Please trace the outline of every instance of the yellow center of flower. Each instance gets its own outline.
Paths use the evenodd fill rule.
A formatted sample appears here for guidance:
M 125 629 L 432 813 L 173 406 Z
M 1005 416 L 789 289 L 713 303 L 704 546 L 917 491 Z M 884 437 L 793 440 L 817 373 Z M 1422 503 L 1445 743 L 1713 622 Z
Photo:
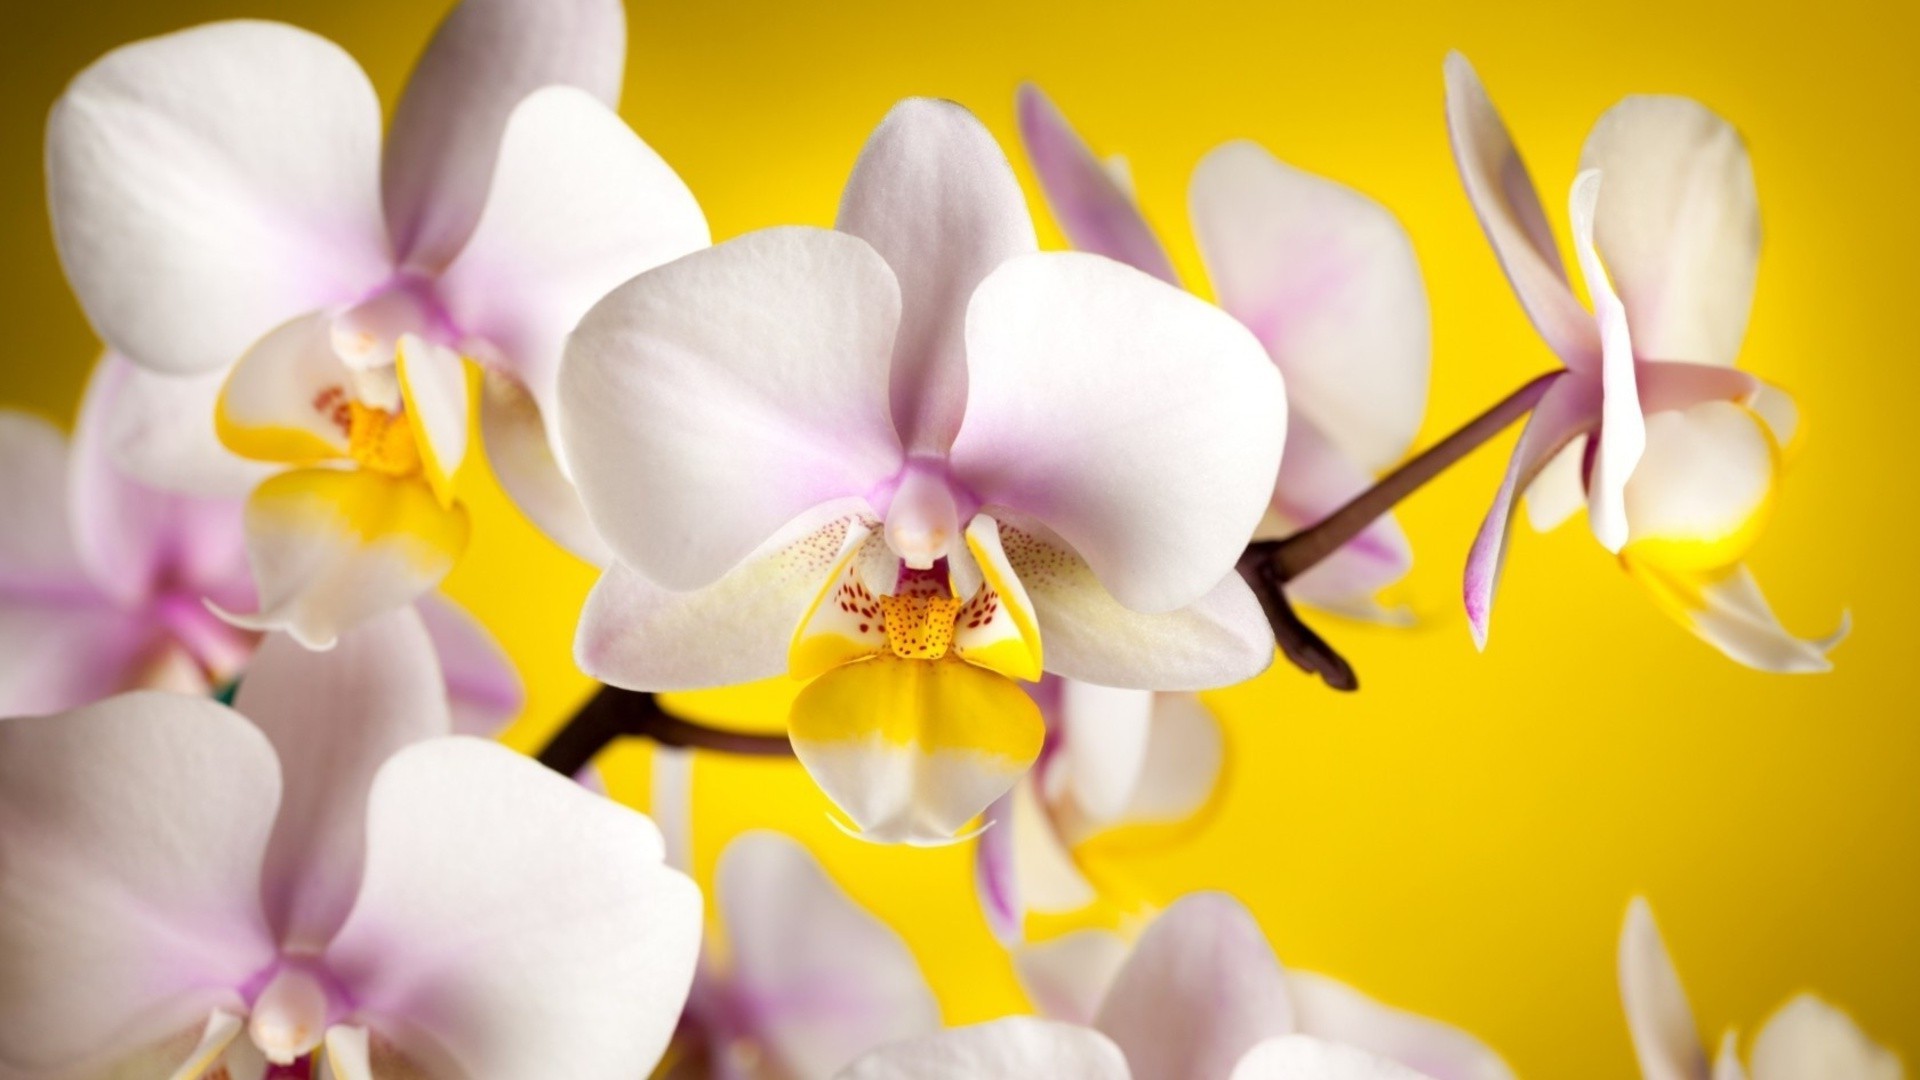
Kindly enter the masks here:
M 892 654 L 903 659 L 937 660 L 944 657 L 952 646 L 955 635 L 955 625 L 963 603 L 951 594 L 915 595 L 902 594 L 879 596 L 887 642 Z
M 348 425 L 349 456 L 361 467 L 392 477 L 414 476 L 422 470 L 423 462 L 412 428 L 405 416 L 350 400 L 346 403 L 349 410 Z

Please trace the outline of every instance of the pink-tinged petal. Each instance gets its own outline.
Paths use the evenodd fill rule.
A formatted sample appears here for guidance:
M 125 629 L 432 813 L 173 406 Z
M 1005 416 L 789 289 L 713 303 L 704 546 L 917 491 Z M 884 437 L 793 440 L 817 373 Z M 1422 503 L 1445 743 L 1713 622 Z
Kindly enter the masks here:
M 362 623 L 327 652 L 312 652 L 285 635 L 269 635 L 247 667 L 234 706 L 265 733 L 282 761 L 299 763 L 286 774 L 280 814 L 269 846 L 261 893 L 269 919 L 284 946 L 295 951 L 319 951 L 344 920 L 358 890 L 364 853 L 366 800 L 375 775 L 385 761 L 407 745 L 451 732 L 444 684 L 431 641 L 417 613 L 405 608 Z
M 888 412 L 887 383 L 899 305 L 898 288 L 884 261 L 860 239 L 815 228 L 779 228 L 753 233 L 641 275 L 596 305 L 573 335 L 561 374 L 559 424 L 567 461 L 591 520 L 621 561 L 668 589 L 689 590 L 712 584 L 799 515 L 830 501 L 864 496 L 898 472 L 903 460 Z
M 1603 114 L 1589 135 L 1581 156 L 1580 169 L 1601 171 L 1608 189 L 1595 223 L 1595 243 L 1621 294 L 1639 354 L 1657 359 L 1733 365 L 1745 333 L 1756 281 L 1761 232 L 1754 178 L 1745 143 L 1731 125 L 1695 100 L 1671 96 L 1629 96 Z
M 1596 381 L 1580 375 L 1559 376 L 1536 405 L 1509 460 L 1505 477 L 1471 547 L 1465 572 L 1463 596 L 1476 647 L 1484 649 L 1489 626 L 1492 601 L 1504 563 L 1511 521 L 1519 493 L 1530 485 L 1549 461 L 1573 440 L 1591 430 L 1599 420 L 1600 394 Z
M 511 659 L 480 621 L 442 594 L 427 593 L 414 603 L 444 678 L 447 703 L 454 733 L 488 737 L 495 736 L 524 709 L 526 693 L 524 684 Z
M 843 193 L 836 228 L 867 241 L 890 266 L 900 285 L 899 331 L 893 344 L 890 392 L 892 418 L 909 452 L 937 454 L 947 450 L 969 409 L 968 303 L 982 281 L 1006 260 L 1038 248 L 1025 199 L 1003 151 L 976 117 L 954 102 L 916 98 L 896 104 L 868 140 Z
M 1358 1048 L 1299 1034 L 1266 1040 L 1252 1049 L 1231 1072 L 1231 1080 L 1439 1080 Z
M 204 680 L 196 687 L 191 681 L 199 669 L 167 646 L 162 628 L 138 613 L 129 613 L 111 605 L 104 597 L 47 597 L 0 590 L 0 716 L 38 715 L 78 707 L 122 691 L 144 687 L 204 691 Z
M 1081 555 L 1116 599 L 1138 612 L 1168 612 L 1200 598 L 1231 569 L 1266 510 L 1280 462 L 1288 417 L 1281 379 L 1249 332 L 1214 306 L 1119 263 L 1085 253 L 1039 253 L 1009 260 L 979 287 L 966 326 L 971 385 L 966 418 L 951 453 L 955 475 L 990 506 L 1005 506 L 1045 522 Z
M 974 867 L 975 889 L 990 931 L 1002 945 L 1012 948 L 1023 942 L 1026 907 L 1023 901 L 1015 860 L 1015 838 L 1013 832 L 1013 795 L 1011 790 L 991 803 L 982 815 L 982 829 L 976 844 Z
M 368 804 L 365 872 L 358 902 L 325 957 L 359 1007 L 353 1021 L 381 1034 L 427 1075 L 562 1076 L 584 1080 L 623 1080 L 652 1069 L 666 1047 L 691 985 L 700 940 L 700 896 L 692 881 L 662 864 L 662 837 L 650 821 L 497 744 L 458 736 L 413 745 L 390 759 L 375 779 Z
M 101 1069 L 91 1070 L 88 1075 L 110 1078 L 165 1077 L 175 1080 L 196 1080 L 213 1075 L 216 1068 L 227 1067 L 229 1080 L 238 1080 L 247 1074 L 235 1070 L 229 1065 L 238 1046 L 245 1043 L 246 1017 L 227 1008 L 216 1008 L 205 1018 L 115 1060 Z M 0 1078 L 7 1080 L 26 1080 L 25 1075 L 0 1063 Z M 247 1080 L 260 1080 L 257 1074 Z
M 607 106 L 583 90 L 558 85 L 534 93 L 514 109 L 501 140 L 499 162 L 487 203 L 470 240 L 440 280 L 452 320 L 471 338 L 485 343 L 475 349 L 482 361 L 502 367 L 527 388 L 545 416 L 551 417 L 563 345 L 582 316 L 610 291 L 640 273 L 709 245 L 706 219 L 682 179 Z
M 1427 400 L 1430 362 L 1430 317 L 1419 266 L 1407 234 L 1390 210 L 1350 188 L 1285 164 L 1255 143 L 1240 141 L 1214 149 L 1195 168 L 1189 195 L 1193 225 L 1219 304 L 1253 330 L 1284 375 L 1291 411 L 1317 422 L 1341 450 L 1366 471 L 1385 469 L 1405 454 L 1419 428 Z
M 301 312 L 347 300 L 378 284 L 390 268 L 378 194 L 381 110 L 366 76 L 341 49 L 313 34 L 278 23 L 237 21 L 212 24 L 121 47 L 80 73 L 53 109 L 47 137 L 48 193 L 56 240 L 67 275 L 96 330 L 110 347 L 152 371 L 191 374 L 222 370 L 269 330 Z
M 1621 996 L 1643 1080 L 1709 1080 L 1708 1063 L 1689 1004 L 1650 909 L 1645 899 L 1636 897 L 1629 906 L 1619 945 L 1618 964 Z
M 1587 443 L 1583 437 L 1570 442 L 1548 461 L 1525 491 L 1525 502 L 1529 523 L 1538 532 L 1551 532 L 1584 507 L 1586 500 L 1585 481 L 1583 475 Z
M 1776 1012 L 1756 1036 L 1751 1055 L 1753 1080 L 1806 1080 L 1815 1076 L 1827 1080 L 1901 1080 L 1905 1073 L 1897 1056 L 1872 1041 L 1846 1013 L 1812 995 L 1802 993 Z
M 1681 624 L 1731 659 L 1760 671 L 1795 674 L 1821 674 L 1833 669 L 1828 653 L 1844 641 L 1851 631 L 1851 616 L 1843 612 L 1838 628 L 1822 638 L 1801 639 L 1786 629 L 1775 615 L 1747 566 L 1738 565 L 1708 573 L 1687 573 L 1636 560 L 1630 552 L 1622 557 L 1631 574 L 1649 588 L 1658 603 Z
M 1177 286 L 1180 282 L 1165 251 L 1131 194 L 1096 156 L 1049 98 L 1032 84 L 1023 84 L 1016 95 L 1020 135 L 1049 206 L 1066 237 L 1075 248 L 1112 258 Z
M 143 692 L 56 716 L 0 720 L 0 924 L 0 1061 L 60 1075 L 105 1063 L 204 1022 L 215 1009 L 244 1010 L 239 988 L 274 957 L 273 944 L 257 898 L 263 858 L 280 793 L 280 769 L 268 741 L 240 716 L 208 699 Z
M 334 1025 L 325 1034 L 322 1062 L 327 1071 L 326 1080 L 376 1080 L 373 1063 L 370 1033 L 364 1028 L 345 1025 Z
M 1314 525 L 1371 487 L 1374 477 L 1336 446 L 1317 424 L 1302 414 L 1289 417 L 1287 440 L 1269 514 L 1260 531 L 1261 536 L 1285 536 Z M 1410 544 L 1395 516 L 1388 514 L 1369 524 L 1360 534 L 1287 585 L 1289 596 L 1329 611 L 1391 621 L 1395 616 L 1379 607 L 1374 594 L 1403 578 L 1413 565 Z
M 939 1008 L 911 952 L 898 934 L 859 907 L 829 879 L 806 850 L 781 834 L 757 831 L 734 839 L 720 857 L 716 888 L 729 945 L 731 989 L 746 1009 L 765 1060 L 781 1075 L 824 1078 L 874 1047 L 936 1031 L 940 1024 Z
M 1156 693 L 1146 753 L 1146 763 L 1125 814 L 1127 820 L 1155 823 L 1183 820 L 1204 808 L 1212 798 L 1223 767 L 1226 737 L 1219 721 L 1195 695 L 1180 693 Z
M 1130 953 L 1128 944 L 1120 935 L 1104 930 L 1079 931 L 1016 951 L 1013 958 L 1020 983 L 1039 1014 L 1047 1019 L 1088 1026 L 1092 1026 L 1101 1002 Z
M 103 372 L 114 371 L 115 389 L 102 406 L 100 438 L 114 467 L 127 477 L 148 487 L 208 499 L 239 499 L 274 471 L 271 465 L 242 458 L 220 443 L 214 420 L 218 398 L 227 374 L 222 370 L 185 377 L 152 373 L 111 352 L 99 361 Z
M 259 588 L 261 608 L 255 614 L 220 612 L 233 625 L 261 631 L 283 630 L 310 649 L 329 649 L 338 636 L 366 619 L 407 604 L 437 585 L 464 551 L 471 527 L 464 506 L 442 507 L 420 478 L 394 478 L 368 470 L 345 471 L 319 468 L 286 472 L 262 484 L 249 499 L 245 513 L 248 555 Z
M 619 100 L 626 51 L 626 16 L 620 0 L 465 0 L 448 15 L 425 50 L 396 109 L 381 176 L 387 220 L 404 262 L 421 269 L 438 269 L 458 252 L 482 215 L 510 114 L 529 95 L 553 83 L 579 87 L 612 108 Z
M 890 1045 L 865 1056 L 838 1074 L 837 1080 L 1026 1080 L 1036 1077 L 1070 1077 L 1076 1080 L 1129 1080 L 1128 1062 L 1118 1047 L 1100 1033 L 1075 1025 L 1023 1017 L 1010 1017 L 981 1024 L 960 1027 Z
M 1207 593 L 1191 604 L 1165 614 L 1142 614 L 1123 605 L 1103 587 L 1086 562 L 1035 522 L 1012 518 L 1002 523 L 1002 542 L 1011 564 L 1034 605 L 1049 672 L 1085 682 L 1138 689 L 1185 690 L 1209 689 L 1252 679 L 1273 662 L 1273 634 L 1256 597 L 1238 574 L 1228 573 Z
M 1049 802 L 1068 800 L 1089 825 L 1114 821 L 1126 810 L 1148 764 L 1147 754 L 1154 708 L 1154 695 L 1148 691 L 1110 687 L 1064 679 L 1060 686 L 1058 748 L 1048 760 L 1045 776 L 1046 793 Z
M 1735 1031 L 1729 1030 L 1723 1034 L 1721 1045 L 1713 1067 L 1712 1080 L 1748 1080 L 1748 1075 L 1738 1056 L 1738 1040 Z
M 1549 347 L 1571 368 L 1595 373 L 1599 369 L 1601 345 L 1592 315 L 1583 309 L 1570 289 L 1564 266 L 1539 197 L 1527 169 L 1477 73 L 1464 56 L 1454 52 L 1446 58 L 1447 116 L 1453 151 L 1468 197 L 1525 311 Z
M 71 525 L 68 488 L 69 452 L 66 438 L 57 426 L 35 415 L 13 410 L 0 410 L 0 487 L 0 504 L 8 507 L 8 527 L 0 532 L 0 594 L 46 595 L 48 599 L 89 599 L 99 591 L 78 551 Z
M 1100 1008 L 1096 1026 L 1122 1047 L 1136 1080 L 1226 1080 L 1241 1057 L 1262 1040 L 1292 1032 L 1294 1023 L 1284 975 L 1259 925 L 1238 901 L 1219 893 L 1197 893 L 1184 897 L 1160 914 L 1139 940 Z
M 480 436 L 495 479 L 524 514 L 550 538 L 581 560 L 603 568 L 614 558 L 588 518 L 577 491 L 559 467 L 555 447 L 537 401 L 511 376 L 499 371 L 485 371 L 482 376 L 479 410 Z
M 822 525 L 781 530 L 791 538 L 748 560 L 712 584 L 690 592 L 669 592 L 618 561 L 604 572 L 587 599 L 576 634 L 575 657 L 582 670 L 600 680 L 630 689 L 657 691 L 702 689 L 753 681 L 785 672 L 796 631 L 846 555 L 868 533 L 857 517 L 837 516 Z
M 1514 1073 L 1497 1054 L 1474 1037 L 1455 1027 L 1382 1004 L 1339 981 L 1315 974 L 1288 973 L 1288 986 L 1300 1034 L 1355 1048 L 1397 1062 L 1432 1080 L 1513 1080 Z
M 1602 179 L 1598 172 L 1586 171 L 1576 179 L 1569 202 L 1577 256 L 1594 307 L 1602 344 L 1601 372 L 1602 414 L 1588 486 L 1588 514 L 1593 534 L 1608 551 L 1617 553 L 1627 540 L 1629 527 L 1624 499 L 1625 488 L 1646 447 L 1645 423 L 1637 383 L 1637 366 L 1625 311 L 1593 245 L 1593 231 Z

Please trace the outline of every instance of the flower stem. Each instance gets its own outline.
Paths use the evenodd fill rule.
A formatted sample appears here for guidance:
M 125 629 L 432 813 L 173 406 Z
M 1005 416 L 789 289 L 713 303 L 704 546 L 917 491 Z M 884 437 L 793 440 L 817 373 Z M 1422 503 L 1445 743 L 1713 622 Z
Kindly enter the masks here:
M 619 737 L 644 737 L 667 747 L 714 750 L 748 756 L 792 756 L 791 745 L 785 735 L 761 735 L 729 731 L 674 717 L 660 708 L 654 695 L 604 685 L 537 754 L 538 761 L 565 775 L 576 776 L 595 756 Z

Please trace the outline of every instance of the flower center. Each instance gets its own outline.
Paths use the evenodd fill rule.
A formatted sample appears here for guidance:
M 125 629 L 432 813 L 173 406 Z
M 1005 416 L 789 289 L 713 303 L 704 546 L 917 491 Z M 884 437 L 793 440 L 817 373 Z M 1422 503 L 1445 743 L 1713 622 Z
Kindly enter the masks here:
M 956 621 L 963 605 L 959 599 L 949 594 L 927 594 L 913 595 L 903 592 L 892 595 L 881 595 L 879 599 L 888 646 L 894 655 L 903 659 L 937 660 L 944 657 L 954 642 Z
M 405 415 L 350 400 L 346 404 L 349 411 L 347 430 L 350 456 L 360 466 L 388 476 L 403 477 L 418 474 L 424 465 L 410 425 Z
M 325 1036 L 331 1005 L 327 990 L 313 974 L 298 967 L 286 967 L 278 971 L 252 1004 L 248 1035 L 271 1064 L 288 1066 L 318 1048 Z

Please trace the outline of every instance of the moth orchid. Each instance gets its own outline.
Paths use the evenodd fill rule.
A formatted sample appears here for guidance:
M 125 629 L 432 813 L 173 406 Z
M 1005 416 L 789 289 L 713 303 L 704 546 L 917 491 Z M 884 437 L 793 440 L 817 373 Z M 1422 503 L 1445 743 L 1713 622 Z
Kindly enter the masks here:
M 599 553 L 549 445 L 555 374 L 565 335 L 595 299 L 631 275 L 706 244 L 705 221 L 682 182 L 613 112 L 624 63 L 625 17 L 617 0 L 469 0 L 453 11 L 421 58 L 382 151 L 380 107 L 365 73 L 333 43 L 291 26 L 253 21 L 216 23 L 119 48 L 79 75 L 54 108 L 48 135 L 49 196 L 59 253 L 81 303 L 104 341 L 150 373 L 135 389 L 178 407 L 195 404 L 232 453 L 280 468 L 251 493 L 246 543 L 262 606 L 231 621 L 253 629 L 282 629 L 318 649 L 361 619 L 407 602 L 437 583 L 464 549 L 470 526 L 453 484 L 468 447 L 469 357 L 485 369 L 479 423 L 502 483 L 547 530 L 588 556 Z M 207 447 L 171 446 L 177 485 L 231 483 L 237 468 Z
M 230 709 L 208 698 L 144 691 L 61 714 L 0 722 L 0 955 L 0 1068 L 35 1075 L 244 1079 L 314 1075 L 341 1080 L 574 1077 L 626 1080 L 661 1057 L 692 978 L 699 937 L 699 890 L 663 864 L 661 835 L 645 817 L 600 798 L 497 744 L 451 735 L 441 676 L 417 614 L 404 609 L 366 622 L 329 653 L 311 653 L 283 635 L 267 639 Z
M 724 957 L 704 956 L 665 1071 L 668 1080 L 827 1080 L 846 1064 L 877 1046 L 938 1029 L 939 1009 L 911 953 L 899 936 L 840 891 L 803 847 L 777 833 L 759 832 L 738 837 L 722 852 L 715 886 L 727 945 Z
M 1212 150 L 1195 168 L 1188 193 L 1192 225 L 1219 305 L 1251 329 L 1286 379 L 1289 413 L 1285 454 L 1257 540 L 1282 537 L 1314 524 L 1362 492 L 1409 450 L 1425 410 L 1431 361 L 1428 305 L 1416 258 L 1406 233 L 1391 213 L 1355 190 L 1287 165 L 1253 142 L 1236 141 Z M 1017 113 L 1027 152 L 1060 227 L 1075 247 L 1121 260 L 1176 286 L 1180 283 L 1169 256 L 1142 213 L 1122 164 L 1102 162 L 1039 89 L 1028 85 L 1020 90 Z M 1345 546 L 1287 585 L 1290 595 L 1331 611 L 1374 619 L 1403 619 L 1405 613 L 1380 607 L 1374 596 L 1411 569 L 1411 547 L 1394 517 L 1385 514 Z
M 1744 142 L 1729 124 L 1694 100 L 1659 96 L 1630 96 L 1604 114 L 1588 136 L 1570 201 L 1573 240 L 1593 311 L 1577 302 L 1530 176 L 1477 74 L 1464 57 L 1454 53 L 1446 64 L 1448 116 L 1454 152 L 1469 198 L 1525 311 L 1565 368 L 1534 409 L 1470 555 L 1465 578 L 1465 603 L 1476 640 L 1483 648 L 1515 499 L 1525 490 L 1535 526 L 1551 529 L 1585 503 L 1594 536 L 1685 627 L 1736 661 L 1770 672 L 1828 671 L 1827 653 L 1846 631 L 1815 641 L 1798 640 L 1780 625 L 1742 561 L 1761 531 L 1796 423 L 1795 406 L 1782 392 L 1733 367 L 1745 332 L 1756 278 L 1760 230 L 1754 179 Z
M 250 604 L 255 592 L 244 562 L 241 503 L 232 499 L 191 497 L 155 491 L 127 477 L 116 463 L 114 417 L 127 415 L 122 400 L 139 373 L 122 359 L 108 355 L 90 379 L 71 446 L 55 427 L 28 414 L 0 411 L 0 500 L 11 510 L 12 523 L 0 543 L 0 716 L 39 714 L 70 709 L 129 689 L 148 688 L 206 694 L 235 679 L 256 647 L 260 635 L 232 627 L 209 612 L 208 602 L 236 608 Z M 524 693 L 513 667 L 482 628 L 456 606 L 429 594 L 417 601 L 447 681 L 458 731 L 489 735 L 520 710 Z
M 1011 785 L 1039 754 L 1045 723 L 1019 683 L 1052 672 L 1105 685 L 1186 690 L 1242 681 L 1271 663 L 1273 640 L 1256 599 L 1231 568 L 1263 513 L 1285 435 L 1284 389 L 1250 333 L 1214 308 L 1126 266 L 1092 254 L 1036 252 L 1031 222 L 1006 157 L 973 115 L 951 103 L 912 99 L 894 108 L 866 146 L 843 197 L 837 231 L 783 227 L 749 234 L 639 276 L 595 307 L 571 338 L 560 381 L 561 436 L 588 515 L 617 557 L 587 601 L 575 650 L 584 671 L 634 690 L 695 690 L 787 673 L 810 681 L 792 706 L 788 730 L 799 759 L 864 836 L 883 842 L 944 843 Z
M 1897 1056 L 1871 1042 L 1845 1013 L 1809 994 L 1798 995 L 1777 1011 L 1753 1040 L 1747 1067 L 1740 1061 L 1736 1032 L 1727 1031 L 1711 1068 L 1686 997 L 1648 904 L 1638 897 L 1630 905 L 1620 941 L 1619 972 L 1622 999 L 1643 1080 L 1745 1080 L 1749 1074 L 1756 1080 L 1899 1080 L 1905 1072 Z
M 1194 695 L 1108 688 L 1048 676 L 1030 689 L 1046 722 L 1047 737 L 1036 765 L 987 812 L 993 826 L 980 836 L 975 873 L 983 904 L 997 935 L 1008 945 L 1022 942 L 1026 912 L 1069 913 L 1091 904 L 1102 895 L 1102 884 L 1078 849 L 1080 845 L 1104 831 L 1128 825 L 1171 823 L 1192 817 L 1212 798 L 1223 759 L 1223 737 L 1219 724 Z

